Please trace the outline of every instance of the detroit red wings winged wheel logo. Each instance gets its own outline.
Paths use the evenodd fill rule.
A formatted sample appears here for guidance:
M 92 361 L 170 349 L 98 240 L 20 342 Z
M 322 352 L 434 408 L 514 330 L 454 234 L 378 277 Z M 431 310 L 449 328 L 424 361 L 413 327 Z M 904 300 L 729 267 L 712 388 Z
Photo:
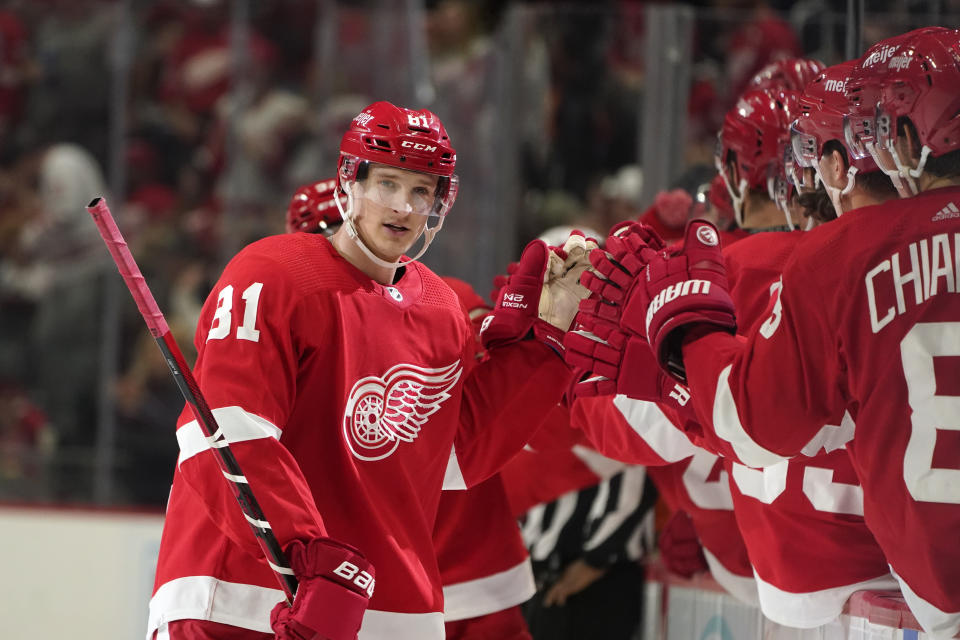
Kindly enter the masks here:
M 343 429 L 345 440 L 354 456 L 363 461 L 376 461 L 387 457 L 395 451 L 401 441 L 411 443 L 417 438 L 422 427 L 450 396 L 449 392 L 458 381 L 463 370 L 458 361 L 439 369 L 424 368 L 409 364 L 400 364 L 389 369 L 383 377 L 368 376 L 357 381 L 350 392 L 344 412 Z

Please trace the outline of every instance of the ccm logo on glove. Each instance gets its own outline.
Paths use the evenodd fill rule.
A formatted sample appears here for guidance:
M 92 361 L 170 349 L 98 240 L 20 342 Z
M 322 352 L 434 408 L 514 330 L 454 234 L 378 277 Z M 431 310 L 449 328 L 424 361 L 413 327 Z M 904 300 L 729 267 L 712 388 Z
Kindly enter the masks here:
M 647 311 L 645 324 L 649 335 L 650 324 L 653 316 L 665 305 L 683 296 L 692 295 L 708 295 L 710 290 L 711 282 L 706 280 L 696 279 L 681 282 L 667 287 L 659 292 L 651 301 Z

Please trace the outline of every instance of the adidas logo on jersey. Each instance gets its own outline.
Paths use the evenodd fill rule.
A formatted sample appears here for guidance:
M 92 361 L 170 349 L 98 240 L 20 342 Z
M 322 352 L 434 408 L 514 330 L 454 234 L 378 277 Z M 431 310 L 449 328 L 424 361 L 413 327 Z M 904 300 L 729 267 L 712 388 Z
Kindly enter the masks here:
M 710 289 L 710 281 L 699 279 L 694 279 L 681 282 L 667 287 L 659 292 L 651 301 L 648 307 L 646 318 L 646 326 L 648 336 L 652 317 L 663 307 L 667 304 L 683 296 L 700 294 L 707 295 Z
M 931 221 L 934 222 L 960 217 L 960 210 L 955 203 L 951 202 L 940 210 L 936 215 L 932 217 Z

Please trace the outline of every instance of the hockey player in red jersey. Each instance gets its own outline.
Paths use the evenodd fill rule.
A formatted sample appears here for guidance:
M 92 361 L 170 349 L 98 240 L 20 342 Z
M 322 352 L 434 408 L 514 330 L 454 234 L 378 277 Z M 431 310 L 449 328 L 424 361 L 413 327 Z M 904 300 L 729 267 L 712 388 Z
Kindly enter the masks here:
M 648 341 L 663 370 L 689 382 L 704 441 L 731 457 L 757 467 L 771 466 L 822 442 L 823 426 L 847 410 L 857 425 L 846 446 L 863 491 L 864 518 L 879 543 L 914 615 L 931 638 L 952 638 L 960 629 L 960 561 L 952 538 L 960 525 L 960 488 L 956 463 L 960 452 L 952 432 L 959 431 L 956 380 L 960 378 L 960 303 L 957 299 L 960 178 L 960 49 L 956 32 L 939 31 L 876 46 L 852 74 L 869 74 L 877 89 L 874 146 L 893 157 L 901 180 L 912 180 L 919 195 L 855 210 L 806 234 L 783 269 L 782 282 L 761 323 L 755 323 L 743 340 L 730 335 L 738 325 L 713 227 L 705 223 L 691 223 L 684 246 L 671 252 L 659 249 L 655 238 L 643 235 L 628 253 L 641 269 L 618 301 L 620 327 Z
M 447 640 L 481 640 L 492 635 L 505 640 L 529 640 L 530 636 L 519 605 L 530 598 L 536 590 L 531 565 L 515 518 L 511 513 L 502 479 L 497 474 L 470 489 L 445 491 L 440 498 L 433 537 L 443 587 L 445 631 Z M 332 235 L 343 222 L 335 202 L 336 180 L 332 179 L 303 186 L 297 189 L 288 207 L 286 228 L 288 232 L 302 231 Z M 443 279 L 456 294 L 467 319 L 479 331 L 481 320 L 493 310 L 465 281 L 445 276 Z M 484 356 L 478 336 L 476 342 L 478 360 Z
M 531 598 L 536 590 L 532 568 L 516 519 L 511 512 L 501 475 L 497 474 L 465 491 L 449 490 L 441 495 L 433 536 L 443 587 L 445 631 L 447 640 L 482 640 L 493 637 L 509 640 L 530 640 L 530 635 L 519 605 Z M 478 331 L 483 320 L 492 310 L 467 282 L 444 276 L 445 281 L 457 295 L 466 316 Z M 481 349 L 477 357 L 485 357 Z
M 853 423 L 839 414 L 823 431 L 819 442 L 805 449 L 806 456 L 754 469 L 727 458 L 724 465 L 730 477 L 734 511 L 754 568 L 762 611 L 770 620 L 792 627 L 816 627 L 835 621 L 854 590 L 896 588 L 883 554 L 863 522 L 861 490 L 843 445 Z M 723 251 L 732 298 L 737 307 L 741 334 L 765 320 L 768 301 L 780 288 L 780 272 L 803 234 L 795 233 L 763 233 L 748 238 Z M 803 134 L 801 165 L 812 179 L 826 144 L 834 154 L 824 161 L 831 173 L 839 170 L 833 163 L 847 156 L 836 134 L 842 135 L 843 86 L 851 64 L 828 68 L 799 96 L 800 116 L 793 128 L 795 142 Z M 732 149 L 738 164 L 745 151 L 759 149 L 749 159 L 766 169 L 765 174 L 782 179 L 785 154 L 762 143 L 767 138 L 782 137 L 793 115 L 786 110 L 778 120 L 776 111 L 737 110 L 726 121 L 720 138 L 738 142 Z M 851 185 L 846 193 L 858 204 L 882 202 L 885 198 Z M 813 543 L 787 548 L 779 541 L 800 539 Z M 886 198 L 895 195 L 885 175 L 874 172 L 887 185 Z M 748 172 L 765 173 L 749 165 Z M 862 183 L 869 174 L 860 175 Z
M 289 608 L 228 490 L 197 425 L 185 412 L 178 423 L 179 459 L 169 500 L 149 618 L 148 637 L 325 638 L 329 639 L 443 639 L 442 587 L 431 536 L 441 486 L 470 487 L 492 474 L 519 448 L 569 383 L 570 371 L 557 355 L 579 295 L 574 285 L 585 266 L 588 245 L 574 239 L 563 257 L 537 242 L 527 246 L 482 335 L 491 357 L 479 365 L 472 360 L 475 337 L 452 290 L 425 266 L 404 256 L 421 237 L 420 257 L 456 198 L 455 153 L 437 116 L 378 102 L 361 111 L 342 138 L 337 190 L 344 195 L 343 225 L 329 240 L 318 234 L 283 234 L 252 243 L 230 261 L 203 308 L 198 326 L 196 377 L 224 434 L 256 493 L 301 586 Z

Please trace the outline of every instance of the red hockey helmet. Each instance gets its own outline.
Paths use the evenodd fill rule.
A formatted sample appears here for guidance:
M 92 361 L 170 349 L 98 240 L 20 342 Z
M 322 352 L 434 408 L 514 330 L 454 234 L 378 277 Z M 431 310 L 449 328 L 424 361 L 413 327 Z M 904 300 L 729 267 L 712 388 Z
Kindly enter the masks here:
M 742 95 L 735 106 L 726 114 L 718 141 L 716 162 L 732 199 L 734 212 L 738 225 L 743 226 L 743 200 L 747 190 L 767 189 L 769 195 L 783 209 L 790 195 L 783 190 L 789 185 L 779 185 L 778 180 L 786 181 L 784 158 L 789 146 L 789 128 L 796 111 L 797 93 L 790 91 L 748 91 Z M 739 177 L 739 183 L 735 185 L 730 166 L 735 163 Z
M 769 63 L 756 74 L 752 78 L 748 84 L 747 90 L 767 90 L 778 91 L 783 90 L 800 92 L 824 70 L 825 65 L 818 60 L 805 58 L 786 58 Z
M 288 233 L 299 231 L 328 235 L 334 231 L 338 225 L 342 223 L 342 217 L 336 203 L 335 197 L 340 197 L 341 205 L 345 205 L 343 196 L 336 196 L 337 179 L 330 179 L 311 184 L 300 186 L 295 192 L 288 206 L 286 220 L 286 229 Z
M 455 174 L 456 154 L 443 125 L 437 116 L 428 110 L 412 110 L 396 106 L 386 101 L 379 101 L 367 107 L 353 119 L 341 142 L 338 175 L 339 186 L 343 189 L 344 183 L 364 178 L 369 163 L 377 163 L 403 169 L 436 175 L 440 177 L 433 204 L 426 213 L 442 217 L 448 212 L 456 197 L 458 180 Z
M 845 87 L 848 114 L 844 123 L 844 132 L 848 150 L 853 157 L 860 158 L 871 155 L 870 147 L 876 144 L 876 109 L 879 96 L 881 81 L 887 73 L 890 61 L 900 52 L 900 48 L 915 38 L 927 34 L 953 31 L 942 27 L 925 27 L 879 41 L 869 48 L 850 71 Z
M 919 143 L 935 157 L 960 148 L 960 57 L 960 42 L 957 31 L 946 30 L 920 34 L 902 46 L 886 65 L 886 72 L 881 79 L 877 107 L 877 142 L 892 151 L 897 135 L 897 122 L 900 117 L 909 119 L 915 127 Z
M 798 97 L 798 111 L 797 118 L 791 127 L 791 138 L 792 158 L 798 168 L 817 169 L 826 143 L 834 139 L 845 146 L 844 119 L 848 112 L 848 102 L 845 91 L 845 82 L 858 61 L 849 61 L 826 68 Z M 871 156 L 859 157 L 852 154 L 847 150 L 848 163 L 860 172 L 868 172 L 878 170 Z M 797 171 L 791 177 L 797 186 L 804 181 Z M 805 183 L 804 187 L 814 187 Z

